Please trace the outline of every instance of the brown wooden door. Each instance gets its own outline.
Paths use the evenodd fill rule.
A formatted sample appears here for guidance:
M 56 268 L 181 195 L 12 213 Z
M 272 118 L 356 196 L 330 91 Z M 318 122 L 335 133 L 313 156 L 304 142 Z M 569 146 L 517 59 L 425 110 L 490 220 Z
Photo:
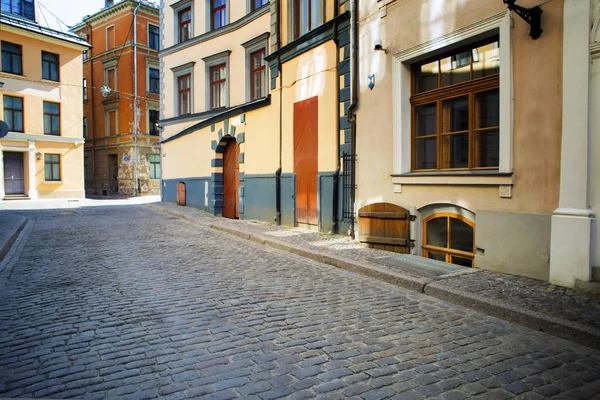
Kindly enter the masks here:
M 177 204 L 182 206 L 186 206 L 186 184 L 182 182 L 178 182 L 180 183 L 177 183 Z
M 17 152 L 4 152 L 3 156 L 4 162 L 4 178 L 5 194 L 24 194 L 24 176 L 23 153 Z
M 368 247 L 391 251 L 401 253 L 410 253 L 409 227 L 409 214 L 408 210 L 396 205 L 388 203 L 375 203 L 363 207 L 358 211 L 359 241 Z
M 230 140 L 225 149 L 223 164 L 223 183 L 224 187 L 223 210 L 223 216 L 229 218 L 239 218 L 238 205 L 239 201 L 238 190 L 240 185 L 239 182 L 239 164 L 238 160 L 240 151 L 239 146 L 235 140 Z
M 318 225 L 317 202 L 317 183 L 318 161 L 318 97 L 314 97 L 294 104 L 294 172 L 296 175 L 296 219 L 298 223 Z

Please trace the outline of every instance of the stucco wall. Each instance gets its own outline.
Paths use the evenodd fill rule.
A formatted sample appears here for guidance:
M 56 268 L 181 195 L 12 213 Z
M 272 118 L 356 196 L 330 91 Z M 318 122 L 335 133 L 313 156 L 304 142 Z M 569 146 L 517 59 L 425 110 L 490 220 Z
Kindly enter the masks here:
M 593 57 L 591 68 L 590 95 L 590 144 L 589 148 L 590 164 L 589 168 L 590 174 L 589 178 L 590 188 L 590 205 L 596 217 L 592 222 L 592 233 L 591 266 L 600 266 L 600 231 L 599 227 L 600 209 L 600 114 L 594 110 L 600 110 L 600 50 L 597 50 Z

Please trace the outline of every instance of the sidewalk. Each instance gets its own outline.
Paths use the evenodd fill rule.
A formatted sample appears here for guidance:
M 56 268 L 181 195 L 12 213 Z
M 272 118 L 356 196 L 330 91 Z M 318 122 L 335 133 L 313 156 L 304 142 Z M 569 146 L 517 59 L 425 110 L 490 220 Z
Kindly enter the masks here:
M 0 262 L 3 259 L 25 225 L 28 220 L 24 217 L 19 215 L 6 213 L 0 213 Z
M 163 212 L 256 242 L 340 268 L 358 273 L 412 290 L 422 292 L 438 299 L 460 305 L 509 321 L 592 347 L 600 349 L 600 301 L 575 295 L 573 290 L 532 279 L 476 269 L 465 268 L 409 255 L 404 255 L 363 247 L 346 236 L 325 234 L 297 228 L 280 227 L 260 222 L 234 220 L 217 217 L 198 209 L 179 206 L 173 203 L 160 202 L 146 205 L 152 209 Z

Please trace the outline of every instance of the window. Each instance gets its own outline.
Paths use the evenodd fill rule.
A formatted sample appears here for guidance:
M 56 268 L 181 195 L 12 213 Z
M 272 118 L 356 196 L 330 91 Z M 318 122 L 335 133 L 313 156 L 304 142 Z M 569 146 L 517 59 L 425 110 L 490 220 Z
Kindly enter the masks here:
M 109 50 L 114 48 L 115 46 L 115 29 L 114 25 L 106 28 L 106 49 Z
M 83 119 L 83 137 L 84 139 L 87 138 L 88 134 L 88 121 L 87 117 L 84 116 Z
M 1 0 L 1 8 L 2 12 L 17 14 L 22 16 L 28 19 L 35 21 L 35 17 L 34 6 L 33 0 Z
M 159 116 L 159 111 L 157 110 L 148 110 L 148 114 L 149 134 L 155 136 L 159 136 L 159 130 L 158 126 Z
M 84 50 L 83 52 L 82 50 L 82 61 L 83 61 L 87 60 L 88 56 L 88 50 Z
M 9 131 L 20 132 L 24 132 L 23 103 L 23 99 L 19 97 L 15 97 L 4 95 L 3 98 L 4 120 L 9 127 Z
M 59 81 L 59 58 L 58 54 L 51 53 L 42 51 L 42 78 L 48 80 Z
M 413 85 L 411 102 L 413 119 L 412 130 L 412 170 L 489 169 L 498 169 L 499 165 L 500 112 L 499 79 L 499 44 L 497 39 L 466 47 L 440 57 L 416 64 L 412 67 Z
M 474 241 L 474 223 L 460 215 L 452 213 L 438 213 L 425 218 L 423 224 L 423 256 L 429 258 L 447 262 L 472 268 L 475 254 Z
M 61 181 L 60 172 L 60 154 L 44 154 L 45 181 Z
M 188 74 L 177 77 L 178 87 L 178 95 L 179 115 L 187 114 L 191 113 L 191 74 Z
M 250 0 L 251 2 L 251 11 L 253 11 L 261 7 L 265 4 L 267 4 L 267 0 Z
M 160 90 L 159 70 L 155 68 L 150 68 L 148 69 L 149 79 L 149 86 L 148 91 L 151 93 L 156 93 L 158 94 Z
M 179 42 L 183 42 L 189 40 L 191 37 L 191 19 L 192 15 L 191 10 L 191 6 L 178 12 L 179 32 Z
M 150 167 L 150 178 L 153 179 L 160 179 L 161 177 L 161 172 L 160 155 L 158 154 L 151 154 L 149 155 Z
M 84 181 L 88 181 L 89 180 L 88 169 L 88 157 L 86 156 L 84 156 Z
M 60 105 L 57 103 L 47 102 L 43 101 L 43 116 L 44 134 L 53 135 L 60 135 Z
M 148 47 L 155 50 L 159 50 L 159 46 L 160 34 L 159 27 L 154 25 L 148 25 Z
M 225 103 L 226 97 L 226 64 L 219 64 L 221 65 L 214 66 L 210 68 L 210 77 L 211 99 L 211 108 L 216 108 L 223 107 L 227 104 Z
M 87 101 L 88 99 L 87 82 L 87 78 L 83 78 L 82 84 L 83 94 L 83 101 Z
M 117 111 L 115 110 L 110 110 L 112 111 L 107 111 L 105 115 L 105 132 L 106 136 L 113 136 L 117 134 Z
M 293 33 L 294 39 L 299 37 L 310 31 L 320 25 L 322 17 L 321 5 L 321 1 L 317 0 L 293 0 L 293 17 L 292 24 L 294 28 Z
M 22 75 L 22 46 L 17 44 L 9 43 L 11 42 L 1 41 L 2 65 L 2 72 L 5 72 L 15 74 Z
M 117 90 L 116 83 L 116 69 L 114 68 L 109 68 L 105 70 L 105 85 L 109 87 L 113 92 Z
M 266 94 L 266 67 L 264 59 L 266 53 L 266 49 L 262 49 L 255 52 L 250 55 L 250 69 L 251 91 L 251 100 L 255 100 L 264 97 Z
M 227 14 L 226 16 L 227 7 L 226 0 L 210 0 L 211 4 L 211 29 L 217 29 L 222 27 L 227 24 Z

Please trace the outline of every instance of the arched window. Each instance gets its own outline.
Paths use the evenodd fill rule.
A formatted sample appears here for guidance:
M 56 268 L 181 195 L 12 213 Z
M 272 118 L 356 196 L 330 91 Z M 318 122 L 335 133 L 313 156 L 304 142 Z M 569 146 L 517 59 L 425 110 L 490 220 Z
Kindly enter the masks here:
M 475 226 L 473 222 L 458 214 L 446 212 L 442 212 L 431 215 L 423 220 L 423 256 L 429 258 L 447 262 L 468 267 L 474 267 L 474 262 L 475 251 L 474 242 L 474 232 Z

